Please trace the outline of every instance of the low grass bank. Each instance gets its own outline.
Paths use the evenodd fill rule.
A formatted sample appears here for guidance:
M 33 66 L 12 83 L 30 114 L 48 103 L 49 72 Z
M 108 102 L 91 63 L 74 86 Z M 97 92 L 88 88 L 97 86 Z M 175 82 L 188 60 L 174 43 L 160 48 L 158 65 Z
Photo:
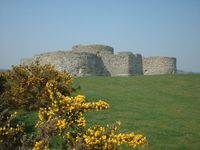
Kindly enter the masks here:
M 171 75 L 149 76 L 118 77 L 89 77 L 77 78 L 75 81 L 75 85 L 81 85 L 81 89 L 76 93 L 86 95 L 90 100 L 101 99 L 106 100 L 110 105 L 110 109 L 103 112 L 93 112 L 88 115 L 89 124 L 93 124 L 97 123 L 104 124 L 118 120 L 122 121 L 122 130 L 133 131 L 147 136 L 149 143 L 148 149 L 153 150 L 174 149 L 178 149 L 182 150 L 187 149 L 191 149 L 195 150 L 200 148 L 200 116 L 199 118 L 200 110 L 200 74 L 194 75 Z

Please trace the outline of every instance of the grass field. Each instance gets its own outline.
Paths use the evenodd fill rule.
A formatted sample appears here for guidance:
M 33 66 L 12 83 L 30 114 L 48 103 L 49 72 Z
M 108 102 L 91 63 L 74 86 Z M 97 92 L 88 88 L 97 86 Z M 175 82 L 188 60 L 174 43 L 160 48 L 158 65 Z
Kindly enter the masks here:
M 195 150 L 200 149 L 200 75 L 164 75 L 160 76 L 144 76 L 122 77 L 92 77 L 78 78 L 74 81 L 76 85 L 81 85 L 81 90 L 77 93 L 86 95 L 90 100 L 103 99 L 110 104 L 110 109 L 103 112 L 92 112 L 87 116 L 90 121 L 89 123 L 93 124 L 97 123 L 104 124 L 118 120 L 122 121 L 122 130 L 127 131 L 133 131 L 137 133 L 141 133 L 145 135 L 149 142 L 149 146 L 145 149 L 160 150 L 176 149 L 185 150 Z
M 199 150 L 200 148 L 200 78 L 200 74 L 194 74 L 192 75 L 170 75 L 148 76 L 118 77 L 90 77 L 76 78 L 75 81 L 74 86 L 80 85 L 82 87 L 76 94 L 82 94 L 87 96 L 89 100 L 93 101 L 94 100 L 102 99 L 110 104 L 110 109 L 105 111 L 88 113 L 87 116 L 89 125 L 97 123 L 103 125 L 114 122 L 119 119 L 122 123 L 122 131 L 132 131 L 143 134 L 147 137 L 149 143 L 148 147 L 143 150 Z M 21 119 L 26 121 L 26 123 L 30 125 L 30 130 L 33 125 L 32 121 L 37 118 L 35 114 L 31 114 L 30 118 L 27 113 Z

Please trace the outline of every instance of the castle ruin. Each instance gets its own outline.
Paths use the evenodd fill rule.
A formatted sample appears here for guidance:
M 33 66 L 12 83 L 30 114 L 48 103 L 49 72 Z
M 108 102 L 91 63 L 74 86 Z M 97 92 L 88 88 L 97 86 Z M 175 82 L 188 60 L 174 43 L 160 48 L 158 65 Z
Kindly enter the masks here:
M 172 57 L 144 57 L 140 54 L 134 54 L 131 52 L 121 52 L 117 54 L 114 54 L 114 50 L 112 47 L 103 45 L 74 45 L 70 51 L 61 51 L 51 52 L 35 55 L 31 58 L 26 58 L 21 60 L 21 65 L 29 65 L 38 61 L 40 65 L 50 64 L 54 65 L 58 70 L 65 70 L 70 73 L 76 76 L 121 76 L 142 75 L 171 74 L 176 74 L 176 58 Z

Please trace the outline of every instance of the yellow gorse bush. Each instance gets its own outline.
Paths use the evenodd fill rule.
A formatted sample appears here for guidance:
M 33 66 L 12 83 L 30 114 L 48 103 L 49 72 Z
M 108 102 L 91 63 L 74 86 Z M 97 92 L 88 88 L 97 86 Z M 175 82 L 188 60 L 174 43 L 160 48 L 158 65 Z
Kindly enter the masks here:
M 134 148 L 137 146 L 143 146 L 147 144 L 146 136 L 145 138 L 143 135 L 132 133 L 134 132 L 128 133 L 118 133 L 118 128 L 120 125 L 118 121 L 117 123 L 111 126 L 106 127 L 102 127 L 98 125 L 96 125 L 86 130 L 86 132 L 80 137 L 81 136 L 76 137 L 76 141 L 84 143 L 86 147 L 86 149 L 96 149 L 113 150 L 117 149 L 117 147 L 121 145 L 126 144 L 133 148 Z
M 36 128 L 40 129 L 40 133 L 38 136 L 38 142 L 43 140 L 43 144 L 41 144 L 41 150 L 44 146 L 48 147 L 49 141 L 50 136 L 59 135 L 62 137 L 66 144 L 64 149 L 89 149 L 87 150 L 99 149 L 112 150 L 117 149 L 117 147 L 123 144 L 130 145 L 133 149 L 137 146 L 147 144 L 147 139 L 143 136 L 138 134 L 130 133 L 126 134 L 118 133 L 118 128 L 121 122 L 117 122 L 115 126 L 108 126 L 107 128 L 96 125 L 87 129 L 86 127 L 86 121 L 84 117 L 84 113 L 91 110 L 95 110 L 100 111 L 109 108 L 109 104 L 102 100 L 95 102 L 87 102 L 86 97 L 82 95 L 80 95 L 73 97 L 65 96 L 57 90 L 54 81 L 46 84 L 50 96 L 51 104 L 48 108 L 40 108 L 38 115 L 39 119 L 38 123 L 36 124 Z M 36 143 L 34 148 L 38 147 L 38 143 Z
M 29 110 L 37 110 L 41 107 L 44 107 L 50 103 L 49 100 L 48 92 L 46 87 L 46 83 L 51 81 L 55 81 L 56 83 L 57 89 L 64 95 L 69 95 L 75 90 L 69 86 L 73 81 L 73 79 L 71 75 L 65 72 L 57 71 L 53 66 L 49 65 L 39 66 L 41 65 L 35 65 L 33 64 L 29 66 L 13 66 L 11 71 L 6 72 L 2 72 L 0 73 L 0 77 L 2 81 L 4 90 L 1 92 L 3 92 L 1 96 L 1 103 L 5 105 L 4 107 L 10 106 L 19 107 L 23 107 Z
M 108 104 L 102 100 L 100 100 L 97 102 L 86 102 L 86 100 L 85 96 L 81 95 L 79 95 L 75 97 L 71 97 L 62 95 L 59 91 L 56 90 L 56 86 L 51 82 L 52 83 L 47 83 L 46 86 L 48 87 L 48 91 L 50 96 L 51 104 L 49 107 L 45 108 L 40 108 L 38 115 L 39 119 L 38 124 L 37 122 L 36 127 L 39 127 L 48 122 L 55 122 L 56 124 L 56 128 L 60 130 L 58 131 L 61 133 L 67 128 L 76 126 L 79 128 L 84 127 L 86 123 L 84 116 L 83 118 L 83 113 L 93 109 L 99 110 L 106 109 L 110 106 Z M 54 89 L 55 93 L 51 91 Z

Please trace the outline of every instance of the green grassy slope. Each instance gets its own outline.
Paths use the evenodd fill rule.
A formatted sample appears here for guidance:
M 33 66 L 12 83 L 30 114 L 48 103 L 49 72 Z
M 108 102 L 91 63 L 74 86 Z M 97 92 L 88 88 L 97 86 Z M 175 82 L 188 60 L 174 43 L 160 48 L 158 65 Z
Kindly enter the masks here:
M 192 75 L 173 75 L 151 76 L 116 77 L 93 77 L 75 78 L 75 85 L 81 85 L 81 89 L 76 93 L 86 95 L 91 100 L 105 99 L 110 105 L 110 109 L 102 112 L 93 112 L 87 115 L 87 118 L 90 119 L 89 124 L 93 124 L 97 123 L 104 124 L 118 120 L 122 121 L 122 130 L 129 131 L 133 131 L 137 133 L 141 133 L 146 136 L 149 142 L 149 146 L 145 149 L 159 150 L 178 149 L 182 150 L 187 149 L 200 149 L 200 77 L 199 73 Z

